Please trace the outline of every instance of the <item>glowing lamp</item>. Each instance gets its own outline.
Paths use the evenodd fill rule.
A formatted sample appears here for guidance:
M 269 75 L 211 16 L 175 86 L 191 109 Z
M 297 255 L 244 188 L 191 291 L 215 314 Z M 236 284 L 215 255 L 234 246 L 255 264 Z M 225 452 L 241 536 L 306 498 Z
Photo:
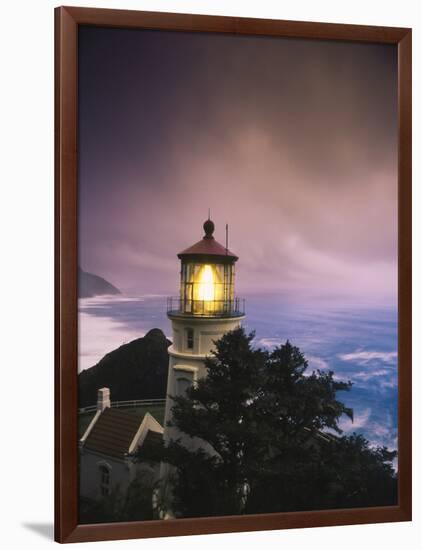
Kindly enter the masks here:
M 212 266 L 207 264 L 202 267 L 200 273 L 198 284 L 198 296 L 199 300 L 208 301 L 215 301 L 215 279 Z

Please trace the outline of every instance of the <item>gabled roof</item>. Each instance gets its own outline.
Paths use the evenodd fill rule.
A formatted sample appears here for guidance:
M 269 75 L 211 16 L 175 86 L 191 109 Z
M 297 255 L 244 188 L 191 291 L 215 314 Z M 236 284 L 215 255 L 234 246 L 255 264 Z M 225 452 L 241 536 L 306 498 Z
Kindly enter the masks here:
M 81 443 L 84 449 L 89 450 L 119 459 L 123 459 L 126 455 L 132 453 L 138 448 L 143 446 L 144 442 L 150 444 L 158 437 L 162 438 L 163 428 L 148 411 L 144 416 L 140 416 L 133 413 L 115 408 L 108 407 L 101 412 L 97 413 L 81 439 Z
M 128 451 L 130 446 L 140 427 L 142 419 L 129 412 L 113 408 L 106 408 L 98 418 L 87 437 L 84 443 L 84 448 L 118 458 L 123 458 Z

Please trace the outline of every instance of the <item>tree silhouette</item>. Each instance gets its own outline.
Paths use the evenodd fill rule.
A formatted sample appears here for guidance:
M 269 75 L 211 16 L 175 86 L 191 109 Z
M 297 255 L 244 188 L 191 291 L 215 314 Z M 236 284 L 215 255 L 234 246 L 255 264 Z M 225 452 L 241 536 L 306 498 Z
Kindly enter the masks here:
M 343 414 L 353 419 L 353 411 L 336 398 L 338 391 L 349 391 L 352 383 L 334 380 L 333 372 L 306 372 L 308 364 L 300 350 L 287 342 L 270 353 L 252 347 L 253 333 L 247 334 L 240 328 L 226 334 L 217 342 L 215 351 L 205 362 L 207 375 L 187 390 L 185 395 L 174 397 L 172 425 L 185 434 L 183 439 L 172 440 L 162 451 L 162 459 L 172 465 L 175 472 L 172 490 L 173 497 L 172 508 L 177 515 L 186 517 L 379 505 L 396 503 L 396 478 L 391 462 L 396 454 L 384 448 L 373 449 L 363 436 L 342 436 L 339 421 Z M 186 435 L 193 445 L 186 446 Z

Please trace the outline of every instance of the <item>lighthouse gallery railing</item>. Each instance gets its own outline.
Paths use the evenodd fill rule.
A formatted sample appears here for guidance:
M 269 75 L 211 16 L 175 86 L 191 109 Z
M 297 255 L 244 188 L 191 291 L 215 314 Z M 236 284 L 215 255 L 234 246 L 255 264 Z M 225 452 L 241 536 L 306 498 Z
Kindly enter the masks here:
M 191 315 L 207 317 L 230 317 L 243 316 L 245 313 L 245 299 L 237 297 L 231 300 L 190 300 L 177 297 L 167 297 L 167 313 L 175 315 Z

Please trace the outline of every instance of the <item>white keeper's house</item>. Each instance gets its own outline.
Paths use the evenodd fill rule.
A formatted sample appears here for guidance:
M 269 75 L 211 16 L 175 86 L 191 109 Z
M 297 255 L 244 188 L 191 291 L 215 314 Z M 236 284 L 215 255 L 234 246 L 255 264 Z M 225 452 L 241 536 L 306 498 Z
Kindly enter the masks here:
M 158 444 L 162 441 L 163 429 L 157 420 L 148 412 L 142 416 L 111 406 L 109 388 L 101 388 L 98 392 L 97 410 L 79 442 L 80 454 L 80 497 L 99 501 L 116 491 L 124 495 L 131 482 L 139 475 L 145 473 L 152 484 L 159 478 L 159 463 L 152 463 L 148 461 L 142 461 L 142 451 L 149 446 Z M 137 451 L 140 459 L 135 460 L 134 455 Z

